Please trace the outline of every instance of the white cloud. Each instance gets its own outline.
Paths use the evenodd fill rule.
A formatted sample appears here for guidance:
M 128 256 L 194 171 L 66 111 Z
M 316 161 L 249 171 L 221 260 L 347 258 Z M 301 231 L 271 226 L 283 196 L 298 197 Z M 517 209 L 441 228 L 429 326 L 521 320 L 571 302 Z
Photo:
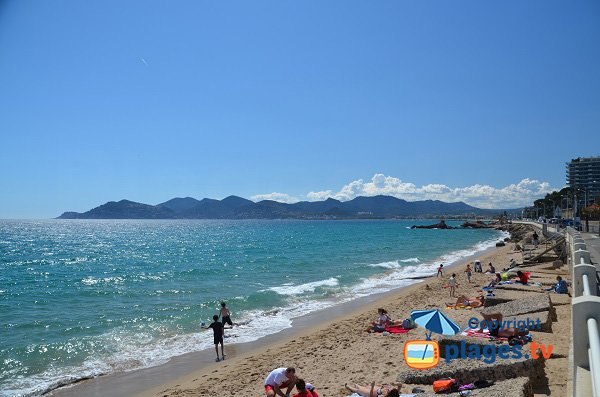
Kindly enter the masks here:
M 330 190 L 325 190 L 327 191 L 310 192 L 306 194 L 308 201 L 322 201 L 327 199 L 333 196 L 333 192 Z
M 343 201 L 347 201 L 359 196 L 389 195 L 409 201 L 424 200 L 428 199 L 449 202 L 456 202 L 461 201 L 479 208 L 513 208 L 531 205 L 533 201 L 556 189 L 551 187 L 549 183 L 527 178 L 504 187 L 495 187 L 488 185 L 477 184 L 463 187 L 452 187 L 442 184 L 435 183 L 419 186 L 413 183 L 403 181 L 398 178 L 381 174 L 375 174 L 369 182 L 362 179 L 352 181 L 345 185 L 336 193 L 332 190 L 312 191 L 306 194 L 306 199 L 310 201 L 321 201 L 330 197 Z M 251 198 L 257 200 L 268 199 L 288 203 L 296 202 L 301 200 L 286 193 L 274 193 L 258 195 Z
M 285 203 L 294 203 L 300 201 L 298 198 L 289 195 L 285 193 L 272 192 L 274 193 L 263 194 L 253 195 L 250 199 L 254 201 L 269 200 Z

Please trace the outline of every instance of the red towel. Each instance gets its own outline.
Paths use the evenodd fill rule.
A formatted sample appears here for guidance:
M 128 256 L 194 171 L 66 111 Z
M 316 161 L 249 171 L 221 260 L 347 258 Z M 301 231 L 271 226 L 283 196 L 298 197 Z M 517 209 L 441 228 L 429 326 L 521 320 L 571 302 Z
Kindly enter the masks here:
M 387 326 L 383 329 L 386 331 L 392 334 L 395 334 L 406 333 L 410 331 L 408 329 L 404 329 L 401 325 L 390 325 L 392 326 Z

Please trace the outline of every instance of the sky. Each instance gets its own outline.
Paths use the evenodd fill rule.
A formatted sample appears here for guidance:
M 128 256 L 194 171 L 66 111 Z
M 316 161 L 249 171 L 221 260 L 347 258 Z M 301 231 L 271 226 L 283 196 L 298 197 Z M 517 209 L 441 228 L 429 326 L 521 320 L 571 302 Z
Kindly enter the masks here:
M 232 194 L 256 200 L 270 198 L 287 202 L 324 199 L 329 196 L 345 200 L 361 195 L 388 194 L 409 200 L 432 199 L 464 202 L 487 209 L 525 206 L 549 191 L 565 186 L 565 163 L 573 158 L 600 155 L 600 1 L 376 1 L 104 1 L 100 2 L 0 0 L 0 218 L 50 218 L 67 211 L 85 211 L 111 200 L 127 199 L 154 205 L 175 197 L 222 198 Z

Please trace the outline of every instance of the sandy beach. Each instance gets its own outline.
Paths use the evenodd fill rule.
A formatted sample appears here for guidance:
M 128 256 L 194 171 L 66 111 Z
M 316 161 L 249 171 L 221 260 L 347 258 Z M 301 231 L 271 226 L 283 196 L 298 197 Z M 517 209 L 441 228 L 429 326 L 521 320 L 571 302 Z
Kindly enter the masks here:
M 375 381 L 379 384 L 397 382 L 399 373 L 410 370 L 403 361 L 403 345 L 406 340 L 424 339 L 425 333 L 422 328 L 416 328 L 405 334 L 389 335 L 364 332 L 369 323 L 375 320 L 378 306 L 386 309 L 394 319 L 409 318 L 411 310 L 440 308 L 463 328 L 471 317 L 479 317 L 480 308 L 471 310 L 445 310 L 446 303 L 455 301 L 444 286 L 451 272 L 456 272 L 459 283 L 457 294 L 476 296 L 481 293 L 481 286 L 488 283 L 492 276 L 474 272 L 472 283 L 468 283 L 464 272 L 466 263 L 460 263 L 445 271 L 444 278 L 429 277 L 422 282 L 384 296 L 342 315 L 332 308 L 328 319 L 294 331 L 281 340 L 269 344 L 257 343 L 257 348 L 242 352 L 226 344 L 227 361 L 201 365 L 197 371 L 145 391 L 138 397 L 163 396 L 205 396 L 224 395 L 239 396 L 264 394 L 263 380 L 271 370 L 278 367 L 295 367 L 299 376 L 315 385 L 321 396 L 345 396 L 352 394 L 343 389 L 346 382 L 365 384 Z M 538 379 L 529 386 L 535 395 L 562 395 L 566 392 L 567 361 L 570 332 L 570 308 L 563 296 L 554 295 L 555 320 L 552 324 L 552 332 L 532 332 L 534 341 L 553 345 L 553 357 L 545 363 L 545 379 Z M 492 262 L 498 270 L 508 266 L 511 258 L 520 263 L 522 259 L 521 252 L 513 251 L 514 244 L 509 244 L 476 257 L 484 264 L 484 272 L 488 262 Z M 557 274 L 566 274 L 565 266 L 558 270 L 550 269 L 549 264 L 541 264 L 532 268 L 532 280 L 548 285 L 552 283 Z M 511 294 L 516 294 L 515 299 L 522 299 L 520 295 L 549 295 L 537 287 L 530 292 L 502 291 Z M 431 385 L 417 385 L 428 392 L 432 392 Z M 402 392 L 410 392 L 412 385 L 406 385 Z

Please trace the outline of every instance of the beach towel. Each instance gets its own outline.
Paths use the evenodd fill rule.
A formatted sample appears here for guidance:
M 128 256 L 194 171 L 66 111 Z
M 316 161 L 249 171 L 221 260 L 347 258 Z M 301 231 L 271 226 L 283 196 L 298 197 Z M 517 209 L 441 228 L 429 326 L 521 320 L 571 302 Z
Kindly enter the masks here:
M 408 329 L 404 329 L 401 325 L 389 325 L 391 326 L 387 326 L 383 329 L 387 332 L 394 334 L 408 333 L 409 331 Z
M 417 395 L 415 394 L 401 394 L 398 396 L 403 397 L 417 397 Z M 346 396 L 349 397 L 362 397 L 362 396 L 356 393 L 351 394 L 353 395 Z
M 461 334 L 461 335 L 466 336 L 484 338 L 488 339 L 493 338 L 496 340 L 505 341 L 509 340 L 507 338 L 499 337 L 495 337 L 491 336 L 488 329 L 484 328 L 482 332 L 479 332 L 479 329 L 475 329 L 467 327 Z

